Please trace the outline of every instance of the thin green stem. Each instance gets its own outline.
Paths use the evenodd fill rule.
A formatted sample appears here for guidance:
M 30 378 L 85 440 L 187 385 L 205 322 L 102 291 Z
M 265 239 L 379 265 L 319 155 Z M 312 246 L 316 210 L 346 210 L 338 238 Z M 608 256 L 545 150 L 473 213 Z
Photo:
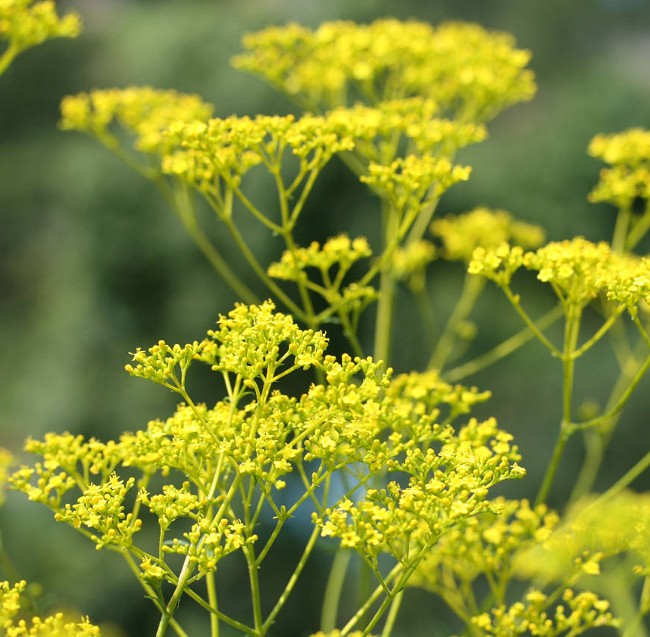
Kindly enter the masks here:
M 375 360 L 380 360 L 389 365 L 392 330 L 393 309 L 395 296 L 396 283 L 393 274 L 385 270 L 381 275 L 375 326 L 374 355 Z
M 12 41 L 0 57 L 0 75 L 4 74 L 4 73 L 16 57 L 21 51 L 16 44 Z
M 320 533 L 319 527 L 315 526 L 305 547 L 297 565 L 288 582 L 284 590 L 271 611 L 268 616 L 262 627 L 265 634 L 270 628 L 278 614 L 281 610 L 292 592 L 312 552 Z
M 404 591 L 399 591 L 394 597 L 391 603 L 387 616 L 386 621 L 381 634 L 381 637 L 390 637 L 402 603 Z
M 638 461 L 618 480 L 594 502 L 600 504 L 618 494 L 629 486 L 634 480 L 645 472 L 650 466 L 650 450 Z
M 644 362 L 635 375 L 634 378 L 613 408 L 605 414 L 580 423 L 575 423 L 572 425 L 575 430 L 593 428 L 610 420 L 620 412 L 623 408 L 633 392 L 650 367 L 650 354 Z
M 492 349 L 470 361 L 450 370 L 444 374 L 445 379 L 451 382 L 457 382 L 483 369 L 514 352 L 535 336 L 532 330 L 527 326 Z M 545 329 L 557 321 L 563 313 L 562 307 L 557 305 L 535 322 L 541 331 Z
M 383 581 L 382 585 L 378 585 L 366 601 L 356 612 L 353 616 L 347 623 L 341 631 L 340 637 L 346 637 L 354 628 L 360 620 L 368 611 L 381 595 L 385 593 L 384 585 L 399 575 L 403 571 L 403 567 L 401 564 L 397 564 Z
M 451 355 L 455 344 L 457 331 L 458 326 L 467 319 L 475 305 L 477 299 L 484 288 L 486 279 L 467 273 L 465 277 L 462 290 L 459 298 L 449 318 L 441 336 L 432 354 L 428 364 L 427 369 L 437 369 L 441 370 Z
M 148 597 L 157 605 L 164 619 L 166 612 L 164 602 L 159 594 L 147 583 L 140 577 L 140 572 L 131 555 L 127 552 L 121 551 L 120 553 L 127 563 L 128 567 L 132 571 L 143 588 Z M 168 627 L 171 627 L 179 637 L 189 637 L 173 617 L 167 617 L 165 627 L 161 633 L 160 624 L 156 633 L 156 637 L 160 637 L 164 636 Z
M 621 253 L 626 251 L 626 245 L 631 219 L 631 211 L 629 207 L 625 207 L 620 209 L 617 217 L 612 239 L 612 248 L 617 252 Z
M 294 222 L 289 210 L 289 195 L 286 190 L 278 164 L 271 171 L 275 181 L 278 197 L 282 222 L 282 228 L 281 232 L 288 250 L 289 250 L 296 261 L 297 248 L 292 233 Z M 315 328 L 314 307 L 309 292 L 303 279 L 299 277 L 296 281 L 307 322 L 310 327 Z
M 650 228 L 650 204 L 647 204 L 646 209 L 643 215 L 636 223 L 628 234 L 625 246 L 627 251 L 632 251 L 643 238 Z
M 561 357 L 562 353 L 541 331 L 538 325 L 532 320 L 528 314 L 523 308 L 520 301 L 519 296 L 513 293 L 509 286 L 505 285 L 501 287 L 508 299 L 524 322 L 532 332 L 535 337 L 548 349 L 553 356 L 557 357 Z
M 579 335 L 582 309 L 578 306 L 570 305 L 567 309 L 562 357 L 563 371 L 562 419 L 558 436 L 553 452 L 536 499 L 536 505 L 546 502 L 548 495 L 556 474 L 567 443 L 575 430 L 572 425 L 572 402 L 575 366 L 575 350 Z
M 326 633 L 334 630 L 337 625 L 339 607 L 346 575 L 351 559 L 352 554 L 350 550 L 339 548 L 335 555 L 329 574 L 324 595 L 321 616 L 321 630 Z
M 190 588 L 189 587 L 186 591 L 187 596 L 197 603 L 198 605 L 209 613 L 215 615 L 219 620 L 246 635 L 256 636 L 255 630 L 251 627 L 230 617 L 219 611 L 217 607 L 212 606 L 206 602 L 203 598 Z
M 610 329 L 624 311 L 626 307 L 620 306 L 613 311 L 607 319 L 595 333 L 592 337 L 587 340 L 583 345 L 574 351 L 573 356 L 576 359 L 581 356 L 598 342 Z
M 261 637 L 264 633 L 263 626 L 263 620 L 261 602 L 261 593 L 259 585 L 259 580 L 257 562 L 253 548 L 250 544 L 242 549 L 246 560 L 248 569 L 250 594 L 253 611 L 253 617 L 254 627 L 257 635 Z
M 208 598 L 208 602 L 211 608 L 218 610 L 218 601 L 216 584 L 215 579 L 215 573 L 212 571 L 206 574 L 206 583 Z M 210 637 L 219 637 L 219 619 L 217 613 L 210 612 Z
M 388 364 L 389 362 L 392 332 L 392 324 L 396 287 L 396 280 L 388 262 L 380 270 L 380 279 L 375 327 L 374 349 L 373 353 L 375 360 L 381 360 Z M 401 211 L 395 208 L 386 200 L 382 199 L 383 239 L 384 256 L 399 233 Z M 395 247 L 399 244 L 395 243 Z
M 231 219 L 225 217 L 224 221 L 237 246 L 247 261 L 258 277 L 269 289 L 289 310 L 297 319 L 307 322 L 309 318 L 302 309 L 292 301 L 292 299 L 270 278 L 253 253 L 244 239 L 239 230 Z
M 218 274 L 240 299 L 246 303 L 251 304 L 259 303 L 259 299 L 233 270 L 204 232 L 199 226 L 187 187 L 183 183 L 174 189 L 173 208 L 190 236 Z

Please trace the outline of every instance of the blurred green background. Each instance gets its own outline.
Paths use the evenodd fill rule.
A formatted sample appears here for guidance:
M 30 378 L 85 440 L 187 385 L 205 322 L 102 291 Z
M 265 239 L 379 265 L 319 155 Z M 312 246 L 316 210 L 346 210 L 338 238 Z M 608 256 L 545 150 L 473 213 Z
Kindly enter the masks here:
M 522 219 L 544 225 L 551 241 L 581 234 L 592 240 L 608 239 L 613 225 L 613 210 L 585 201 L 601 166 L 584 152 L 593 134 L 650 125 L 650 3 L 646 0 L 435 0 L 425 1 L 263 0 L 216 1 L 198 0 L 82 0 L 61 5 L 80 12 L 86 25 L 80 39 L 49 42 L 20 56 L 0 82 L 0 444 L 18 453 L 25 437 L 66 430 L 107 438 L 171 413 L 175 400 L 161 388 L 129 377 L 123 370 L 129 352 L 160 339 L 181 343 L 199 338 L 236 299 L 217 279 L 153 187 L 86 136 L 57 131 L 58 105 L 64 95 L 90 89 L 144 85 L 198 93 L 216 106 L 217 115 L 288 112 L 293 105 L 255 78 L 230 69 L 229 62 L 245 32 L 293 20 L 312 27 L 332 18 L 368 21 L 385 16 L 431 21 L 468 20 L 515 34 L 519 46 L 531 50 L 540 91 L 534 100 L 506 111 L 491 124 L 489 141 L 465 150 L 460 159 L 474 167 L 472 179 L 446 193 L 439 212 L 459 213 L 480 204 L 508 209 Z M 96 551 L 80 535 L 55 523 L 47 511 L 11 493 L 0 515 L 2 541 L 20 577 L 43 584 L 43 605 L 76 608 L 97 622 L 112 621 L 128 637 L 154 634 L 157 616 L 124 566 L 114 555 Z M 468 381 L 495 393 L 483 415 L 493 415 L 518 439 L 530 478 L 505 490 L 510 496 L 534 495 L 559 422 L 559 366 L 535 343 Z M 322 176 L 301 232 L 306 239 L 321 239 L 341 231 L 366 234 L 376 212 L 365 192 L 341 166 L 335 164 Z M 644 382 L 624 416 L 599 485 L 608 485 L 648 449 L 648 381 Z M 475 346 L 478 352 L 515 332 L 520 326 L 500 295 L 490 289 L 476 317 L 482 331 Z M 302 587 L 278 624 L 276 635 L 300 637 L 316 627 L 320 587 Z M 400 304 L 394 365 L 400 370 L 422 367 L 426 357 L 410 304 Z M 420 610 L 399 635 L 449 635 L 453 629 L 428 597 L 413 594 L 410 602 Z M 578 393 L 586 398 L 606 396 L 613 380 L 608 352 L 581 366 Z M 463 271 L 451 266 L 436 272 L 431 294 L 438 308 L 452 304 Z M 554 502 L 561 503 L 562 483 L 574 480 L 582 451 L 577 439 L 564 462 Z M 278 246 L 251 227 L 249 233 L 266 262 L 278 256 Z M 312 582 L 330 557 L 315 558 L 307 581 Z M 548 298 L 543 293 L 530 300 L 533 307 L 544 312 Z M 243 593 L 233 570 L 232 603 Z M 285 556 L 277 553 L 277 576 L 283 579 Z M 208 634 L 197 624 L 191 635 Z M 287 539 L 287 556 L 296 553 Z

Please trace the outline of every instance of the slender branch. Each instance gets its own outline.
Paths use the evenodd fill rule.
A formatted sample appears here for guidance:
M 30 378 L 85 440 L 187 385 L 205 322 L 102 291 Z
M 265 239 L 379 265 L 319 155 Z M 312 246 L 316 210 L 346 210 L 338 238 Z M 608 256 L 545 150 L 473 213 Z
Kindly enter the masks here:
M 315 526 L 305 547 L 299 561 L 284 590 L 266 619 L 263 624 L 262 628 L 265 634 L 273 623 L 276 617 L 283 607 L 294 588 L 302 572 L 319 536 L 320 529 Z
M 321 630 L 324 632 L 331 632 L 336 628 L 339 608 L 344 582 L 350 562 L 352 554 L 350 550 L 339 548 L 336 553 L 328 577 L 322 606 L 321 619 Z
M 518 314 L 534 335 L 551 353 L 554 357 L 560 357 L 563 355 L 560 351 L 541 331 L 537 324 L 530 317 L 526 311 L 522 307 L 519 297 L 513 293 L 509 286 L 503 285 L 502 289 Z
M 563 350 L 562 354 L 563 376 L 562 419 L 558 436 L 553 452 L 536 499 L 536 505 L 545 503 L 557 471 L 567 443 L 575 429 L 572 425 L 572 401 L 575 365 L 575 358 L 574 354 L 579 334 L 581 314 L 581 307 L 570 305 L 566 319 Z
M 470 361 L 450 370 L 444 374 L 445 379 L 451 382 L 456 382 L 475 373 L 512 353 L 536 336 L 532 330 L 527 326 L 492 349 Z M 545 329 L 554 323 L 562 315 L 563 311 L 561 306 L 557 305 L 534 323 L 542 330 Z
M 174 189 L 174 210 L 195 243 L 219 275 L 241 300 L 249 304 L 259 303 L 259 299 L 233 270 L 199 226 L 187 189 L 185 186 Z
M 452 352 L 456 338 L 456 330 L 459 324 L 466 320 L 474 307 L 478 297 L 484 288 L 486 279 L 467 273 L 466 273 L 461 294 L 449 318 L 441 336 L 432 354 L 426 369 L 442 369 Z

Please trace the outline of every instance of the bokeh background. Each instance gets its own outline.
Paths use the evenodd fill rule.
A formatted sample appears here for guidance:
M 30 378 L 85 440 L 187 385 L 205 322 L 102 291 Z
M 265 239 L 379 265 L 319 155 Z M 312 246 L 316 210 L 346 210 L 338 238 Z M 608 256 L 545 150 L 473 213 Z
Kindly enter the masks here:
M 581 234 L 594 241 L 610 237 L 614 210 L 588 203 L 585 197 L 596 181 L 600 164 L 586 155 L 587 142 L 598 132 L 614 132 L 633 126 L 650 127 L 650 2 L 646 0 L 400 0 L 328 0 L 82 0 L 61 5 L 81 13 L 86 24 L 80 39 L 49 42 L 20 56 L 0 82 L 0 444 L 18 453 L 26 436 L 40 437 L 47 431 L 70 431 L 107 438 L 172 412 L 175 397 L 156 386 L 129 377 L 123 370 L 130 351 L 160 339 L 181 343 L 199 338 L 236 299 L 218 280 L 155 189 L 89 138 L 57 130 L 58 104 L 64 95 L 90 89 L 144 85 L 198 93 L 216 106 L 217 115 L 289 112 L 294 106 L 257 79 L 229 68 L 229 57 L 239 52 L 243 33 L 292 20 L 312 27 L 332 18 L 367 21 L 386 16 L 430 21 L 467 20 L 515 34 L 519 46 L 532 50 L 539 90 L 535 100 L 503 112 L 491 125 L 489 141 L 465 150 L 460 159 L 474 167 L 472 179 L 446 193 L 439 212 L 462 212 L 480 204 L 501 208 L 545 227 L 551 241 Z M 111 622 L 126 637 L 155 634 L 156 614 L 121 561 L 113 555 L 97 551 L 73 531 L 54 522 L 48 512 L 11 493 L 0 513 L 2 543 L 18 576 L 42 585 L 41 605 L 76 608 L 97 622 Z M 494 393 L 484 415 L 493 415 L 518 439 L 530 478 L 505 490 L 511 496 L 533 496 L 557 431 L 560 408 L 559 364 L 534 342 L 516 354 L 468 381 Z M 342 166 L 334 165 L 322 176 L 303 227 L 304 237 L 321 239 L 341 231 L 368 233 L 376 216 L 375 204 Z M 645 382 L 627 409 L 599 482 L 602 489 L 648 450 L 649 380 Z M 478 352 L 515 332 L 520 326 L 500 295 L 490 290 L 475 317 L 482 331 L 475 345 Z M 277 636 L 302 637 L 316 626 L 320 585 L 302 587 L 277 626 Z M 401 305 L 394 365 L 401 370 L 422 367 L 426 355 L 408 303 Z M 395 635 L 450 635 L 453 628 L 429 598 L 412 594 L 413 620 Z M 578 394 L 586 399 L 606 396 L 613 381 L 606 350 L 581 367 Z M 430 294 L 442 311 L 453 302 L 463 271 L 451 266 L 435 273 Z M 573 481 L 582 453 L 578 439 L 565 460 L 553 502 L 562 504 L 562 484 Z M 276 258 L 279 247 L 251 226 L 249 232 L 264 260 Z M 275 558 L 280 580 L 295 550 L 290 538 Z M 326 553 L 314 559 L 306 580 L 313 583 L 330 558 Z M 233 569 L 231 595 L 233 605 L 243 593 Z M 549 299 L 541 294 L 530 301 L 542 313 Z M 208 634 L 197 623 L 191 635 Z

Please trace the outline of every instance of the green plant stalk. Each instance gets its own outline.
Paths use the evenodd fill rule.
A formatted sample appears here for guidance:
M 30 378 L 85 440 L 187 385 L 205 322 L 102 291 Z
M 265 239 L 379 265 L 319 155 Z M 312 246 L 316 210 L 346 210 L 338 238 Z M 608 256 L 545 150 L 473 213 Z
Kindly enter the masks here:
M 585 446 L 585 458 L 579 474 L 569 499 L 570 503 L 574 502 L 591 490 L 603 461 L 605 451 L 616 427 L 620 416 L 620 412 L 615 414 L 608 420 L 599 425 L 583 429 Z M 612 412 L 639 370 L 642 364 L 637 359 L 636 355 L 630 354 L 627 359 L 627 364 L 622 366 L 621 372 L 611 392 L 603 411 L 606 415 Z
M 632 228 L 628 234 L 625 246 L 628 251 L 632 251 L 644 237 L 650 228 L 650 203 L 647 205 L 643 215 Z
M 286 191 L 280 172 L 280 166 L 276 165 L 272 173 L 276 184 L 282 221 L 282 235 L 288 248 L 295 260 L 297 248 L 292 233 L 294 222 L 290 220 L 289 204 L 288 201 L 289 196 Z M 299 277 L 296 281 L 303 307 L 304 313 L 307 318 L 306 322 L 310 327 L 315 328 L 315 318 L 313 305 L 307 288 L 303 280 Z
M 445 379 L 451 382 L 457 382 L 477 372 L 506 357 L 518 349 L 526 343 L 536 337 L 532 330 L 528 326 L 502 342 L 487 352 L 466 363 L 462 364 L 444 373 Z M 537 320 L 536 323 L 540 330 L 543 330 L 555 323 L 562 314 L 562 307 L 558 305 Z
M 541 331 L 536 322 L 532 320 L 528 314 L 523 308 L 520 301 L 519 296 L 514 294 L 508 284 L 500 286 L 517 313 L 528 327 L 536 338 L 550 351 L 551 355 L 560 358 L 562 357 L 562 353 Z
M 612 238 L 612 248 L 617 252 L 622 253 L 626 251 L 626 246 L 631 220 L 631 211 L 630 207 L 620 208 L 617 217 Z
M 19 47 L 12 41 L 0 57 L 0 75 L 4 74 L 4 73 L 13 61 L 21 51 Z
M 427 369 L 435 369 L 442 370 L 453 350 L 456 339 L 456 329 L 471 313 L 480 294 L 484 288 L 486 280 L 481 277 L 467 273 L 465 277 L 461 294 L 449 318 L 441 336 L 430 358 Z
M 639 369 L 634 378 L 626 390 L 622 395 L 615 406 L 607 413 L 597 417 L 581 423 L 572 423 L 573 430 L 583 430 L 592 428 L 602 424 L 610 420 L 618 414 L 623 408 L 633 392 L 650 367 L 650 354 Z
M 402 590 L 395 595 L 391 603 L 381 635 L 381 637 L 390 637 L 396 621 L 403 598 L 404 591 Z
M 575 354 L 580 328 L 582 308 L 571 304 L 566 307 L 566 315 L 564 341 L 562 356 L 563 376 L 562 417 L 559 434 L 548 466 L 535 502 L 536 506 L 545 503 L 556 474 L 567 443 L 575 430 L 572 426 L 572 402 L 575 366 Z
M 343 628 L 340 633 L 340 637 L 346 637 L 354 628 L 359 621 L 363 617 L 382 594 L 385 594 L 385 590 L 384 585 L 397 577 L 402 572 L 404 568 L 402 564 L 396 564 L 389 574 L 383 580 L 382 584 L 378 585 L 366 601 L 356 612 Z
M 272 625 L 276 617 L 283 607 L 293 590 L 312 552 L 319 535 L 319 528 L 315 526 L 313 530 L 297 565 L 280 597 L 266 619 L 263 624 L 263 634 L 266 634 Z
M 326 633 L 332 631 L 336 628 L 337 624 L 339 605 L 341 598 L 345 579 L 352 555 L 350 550 L 338 547 L 329 574 L 324 595 L 321 614 L 321 630 Z
M 638 477 L 644 473 L 650 466 L 650 451 L 649 451 L 613 485 L 604 493 L 599 497 L 595 503 L 602 504 L 603 501 L 610 499 L 624 490 Z
M 173 208 L 191 238 L 213 267 L 217 273 L 241 300 L 250 304 L 259 303 L 259 299 L 250 289 L 233 271 L 197 223 L 196 215 L 186 186 L 183 184 L 174 189 Z
M 376 319 L 375 326 L 375 336 L 373 353 L 375 360 L 381 360 L 388 366 L 389 362 L 392 333 L 392 324 L 396 287 L 396 281 L 388 262 L 384 262 L 381 267 Z M 383 238 L 383 257 L 387 256 L 388 248 L 399 233 L 401 212 L 391 205 L 388 200 L 382 198 Z
M 142 580 L 139 570 L 133 559 L 129 553 L 124 551 L 119 551 L 127 563 L 127 564 L 136 577 L 137 581 L 140 583 L 148 597 L 156 603 L 160 596 L 156 592 L 151 586 Z M 173 617 L 169 617 L 167 624 L 169 626 L 174 630 L 179 637 L 189 637 Z M 162 607 L 159 607 L 163 614 L 165 611 L 163 602 Z M 158 637 L 158 630 L 155 636 Z M 165 635 L 163 631 L 160 635 Z
M 269 289 L 287 308 L 294 316 L 305 323 L 309 324 L 309 318 L 301 308 L 270 278 L 253 253 L 243 238 L 239 230 L 230 218 L 226 216 L 223 220 L 235 242 L 249 264 L 258 277 Z

